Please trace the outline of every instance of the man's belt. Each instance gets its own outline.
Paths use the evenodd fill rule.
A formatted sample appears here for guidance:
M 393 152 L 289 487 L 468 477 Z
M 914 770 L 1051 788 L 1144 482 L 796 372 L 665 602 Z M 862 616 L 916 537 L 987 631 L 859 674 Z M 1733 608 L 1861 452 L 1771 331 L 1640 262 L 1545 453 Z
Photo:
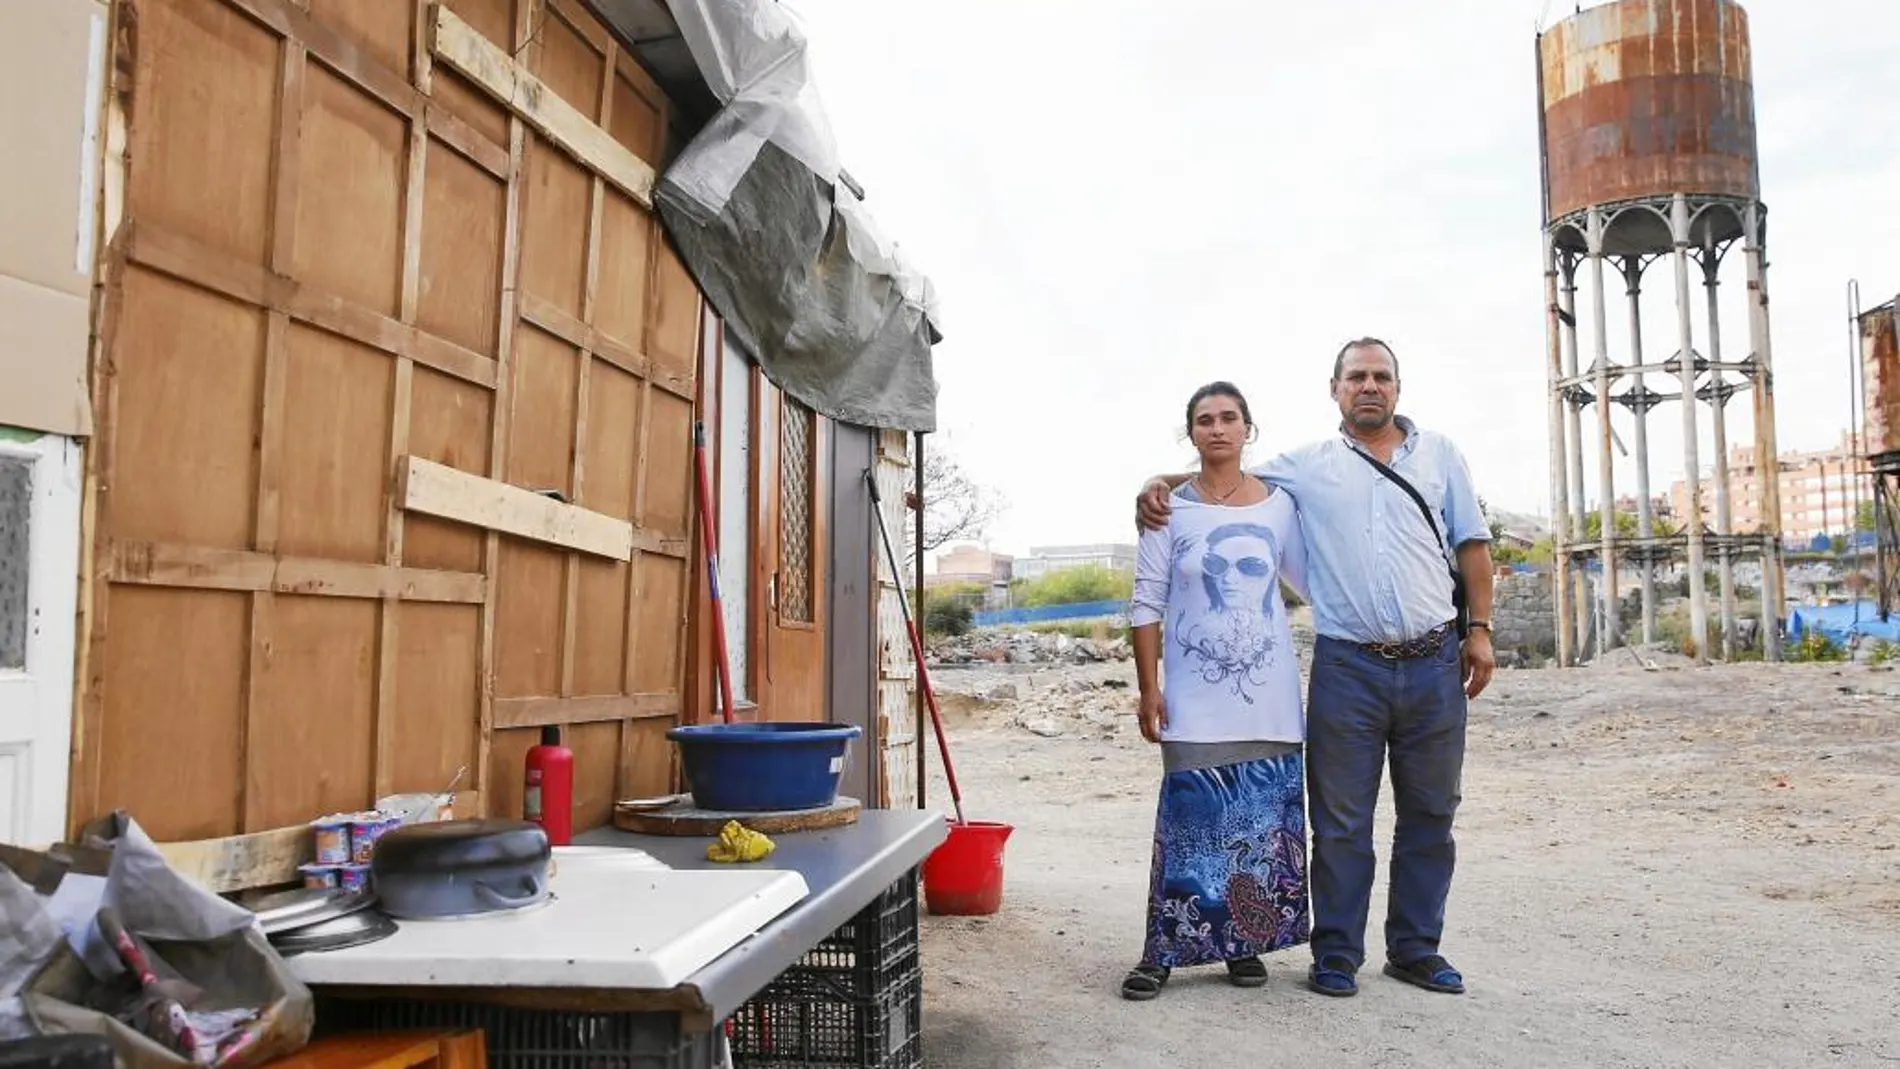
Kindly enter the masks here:
M 1405 641 L 1356 644 L 1363 650 L 1389 660 L 1405 660 L 1421 658 L 1434 654 L 1442 648 L 1446 640 L 1454 634 L 1454 623 L 1447 622 L 1418 637 Z

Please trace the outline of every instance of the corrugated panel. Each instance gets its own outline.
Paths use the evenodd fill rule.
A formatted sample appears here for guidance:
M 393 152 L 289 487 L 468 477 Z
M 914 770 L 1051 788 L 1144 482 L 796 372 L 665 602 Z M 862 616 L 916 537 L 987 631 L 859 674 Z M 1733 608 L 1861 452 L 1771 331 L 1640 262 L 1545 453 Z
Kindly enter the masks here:
M 1867 407 L 1863 439 L 1869 455 L 1900 451 L 1900 296 L 1893 302 L 1863 314 L 1860 323 L 1863 363 L 1863 378 Z

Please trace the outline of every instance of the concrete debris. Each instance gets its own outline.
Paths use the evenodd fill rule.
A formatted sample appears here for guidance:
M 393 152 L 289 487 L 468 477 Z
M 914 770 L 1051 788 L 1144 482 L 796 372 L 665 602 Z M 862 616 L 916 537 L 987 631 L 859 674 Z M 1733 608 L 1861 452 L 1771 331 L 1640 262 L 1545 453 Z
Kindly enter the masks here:
M 1126 638 L 1095 639 L 1074 637 L 1063 633 L 984 630 L 952 638 L 938 637 L 931 640 L 927 651 L 931 665 L 1019 664 L 1086 664 L 1129 660 L 1133 654 Z
M 1126 638 L 1094 639 L 1046 632 L 985 630 L 954 638 L 936 638 L 929 649 L 932 678 L 943 710 L 955 727 L 1001 727 L 1047 739 L 1102 740 L 1128 746 L 1142 745 L 1136 715 L 1138 700 L 1132 651 Z M 1296 655 L 1303 668 L 1310 663 L 1314 638 L 1307 609 L 1294 611 L 1291 625 Z

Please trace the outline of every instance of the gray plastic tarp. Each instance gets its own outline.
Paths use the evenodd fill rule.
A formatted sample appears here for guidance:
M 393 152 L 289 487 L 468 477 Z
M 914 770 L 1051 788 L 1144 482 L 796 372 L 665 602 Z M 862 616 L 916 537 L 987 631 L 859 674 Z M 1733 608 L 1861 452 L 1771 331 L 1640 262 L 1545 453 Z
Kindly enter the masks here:
M 834 141 L 810 76 L 805 39 L 786 12 L 771 0 L 670 0 L 669 5 L 700 71 L 723 107 L 659 179 L 654 197 L 663 222 L 705 295 L 775 386 L 827 417 L 863 426 L 933 432 L 936 391 L 930 349 L 941 338 L 931 283 L 905 263 L 840 172 Z

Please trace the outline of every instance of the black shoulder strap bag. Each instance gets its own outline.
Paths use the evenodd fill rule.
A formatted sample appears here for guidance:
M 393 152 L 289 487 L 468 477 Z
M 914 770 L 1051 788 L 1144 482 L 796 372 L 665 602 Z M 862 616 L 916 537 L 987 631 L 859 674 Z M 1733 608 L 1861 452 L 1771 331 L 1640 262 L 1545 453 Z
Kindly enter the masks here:
M 1438 523 L 1430 507 L 1415 487 L 1390 467 L 1361 449 L 1353 448 L 1353 452 L 1381 473 L 1410 496 L 1423 514 L 1435 539 L 1439 541 L 1447 563 L 1452 583 L 1452 599 L 1454 607 L 1454 620 L 1457 634 L 1462 639 L 1468 636 L 1470 616 L 1464 579 L 1456 564 L 1449 545 L 1449 539 L 1441 536 Z

